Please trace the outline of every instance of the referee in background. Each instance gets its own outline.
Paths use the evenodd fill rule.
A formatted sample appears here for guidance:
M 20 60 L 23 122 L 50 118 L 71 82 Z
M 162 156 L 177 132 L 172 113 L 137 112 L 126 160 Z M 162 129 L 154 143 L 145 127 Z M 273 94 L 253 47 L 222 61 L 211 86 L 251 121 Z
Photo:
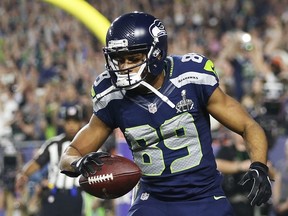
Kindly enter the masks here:
M 39 216 L 58 216 L 62 215 L 77 216 L 81 216 L 83 203 L 81 192 L 78 187 L 78 179 L 70 178 L 65 175 L 61 174 L 58 166 L 59 164 L 60 157 L 63 152 L 70 143 L 82 125 L 82 116 L 83 114 L 81 108 L 77 106 L 70 106 L 66 107 L 62 107 L 62 115 L 64 120 L 63 127 L 65 132 L 46 141 L 40 148 L 34 158 L 27 162 L 16 177 L 16 191 L 21 192 L 27 184 L 29 177 L 37 171 L 47 166 L 47 181 L 42 181 L 48 183 L 42 184 L 41 204 Z

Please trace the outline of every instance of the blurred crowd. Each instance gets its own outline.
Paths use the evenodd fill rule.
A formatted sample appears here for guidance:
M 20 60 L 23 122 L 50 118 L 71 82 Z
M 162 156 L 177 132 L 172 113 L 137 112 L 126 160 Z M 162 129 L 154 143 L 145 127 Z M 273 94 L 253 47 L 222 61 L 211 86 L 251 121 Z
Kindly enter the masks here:
M 271 149 L 279 136 L 288 135 L 288 32 L 288 0 L 192 0 L 128 0 L 92 1 L 87 1 L 96 8 L 111 21 L 123 13 L 134 11 L 144 11 L 154 15 L 163 21 L 169 34 L 169 54 L 184 54 L 190 52 L 195 52 L 205 55 L 214 61 L 216 70 L 220 78 L 220 83 L 225 91 L 244 105 L 251 114 L 265 128 Z M 81 104 L 85 110 L 87 122 L 92 112 L 92 103 L 90 99 L 90 89 L 95 77 L 105 69 L 105 62 L 102 52 L 103 44 L 81 23 L 68 13 L 45 2 L 28 0 L 0 0 L 0 141 L 3 137 L 11 139 L 16 146 L 20 141 L 45 140 L 57 134 L 62 130 L 59 118 L 59 111 L 62 106 Z M 216 146 L 225 136 L 225 132 L 217 122 L 212 123 L 214 133 Z
M 0 136 L 11 136 L 16 140 L 42 140 L 57 133 L 58 127 L 57 114 L 60 106 L 69 104 L 78 103 L 83 104 L 88 110 L 91 106 L 89 95 L 90 87 L 96 76 L 104 70 L 104 59 L 102 53 L 102 45 L 98 39 L 89 32 L 85 26 L 66 12 L 47 3 L 27 0 L 3 0 L 0 4 L 1 19 L 0 24 L 0 93 Z M 277 124 L 284 124 L 288 117 L 285 107 L 287 100 L 286 86 L 288 77 L 288 40 L 285 36 L 288 32 L 288 18 L 287 1 L 274 0 L 254 1 L 242 0 L 220 1 L 180 1 L 142 0 L 138 1 L 126 0 L 121 4 L 117 1 L 91 1 L 91 4 L 111 20 L 123 13 L 136 10 L 146 11 L 160 18 L 165 23 L 170 37 L 169 42 L 169 52 L 175 54 L 182 54 L 188 52 L 196 52 L 206 55 L 214 61 L 223 87 L 230 95 L 243 102 L 256 118 L 266 114 L 277 115 Z

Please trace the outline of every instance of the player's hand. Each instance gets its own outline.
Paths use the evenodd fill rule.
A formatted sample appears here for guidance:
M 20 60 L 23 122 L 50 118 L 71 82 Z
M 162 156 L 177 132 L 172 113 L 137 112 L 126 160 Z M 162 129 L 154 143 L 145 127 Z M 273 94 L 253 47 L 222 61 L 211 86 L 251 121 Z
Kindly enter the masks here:
M 253 162 L 250 166 L 249 170 L 247 171 L 239 182 L 239 184 L 243 186 L 244 185 L 249 181 L 253 181 L 253 185 L 249 194 L 248 195 L 248 199 L 250 203 L 253 207 L 255 205 L 259 206 L 263 203 L 266 203 L 272 195 L 271 184 L 268 174 L 268 167 L 264 164 L 260 162 Z
M 98 167 L 101 167 L 103 164 L 101 158 L 110 156 L 110 154 L 106 152 L 92 152 L 88 154 L 77 160 L 73 162 L 72 163 L 71 165 L 74 169 L 76 174 L 77 173 L 79 175 L 81 174 L 86 177 L 90 174 L 92 175 L 96 173 L 95 164 L 97 168 Z

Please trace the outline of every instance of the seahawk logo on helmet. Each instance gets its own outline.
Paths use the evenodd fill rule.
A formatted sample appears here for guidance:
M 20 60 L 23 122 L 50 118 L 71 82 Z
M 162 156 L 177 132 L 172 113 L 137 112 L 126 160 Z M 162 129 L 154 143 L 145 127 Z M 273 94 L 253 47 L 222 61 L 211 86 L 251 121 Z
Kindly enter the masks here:
M 162 36 L 166 36 L 167 34 L 167 33 L 164 26 L 161 21 L 160 22 L 157 18 L 150 27 L 149 30 L 149 31 L 152 36 L 153 37 L 158 39 L 158 38 Z

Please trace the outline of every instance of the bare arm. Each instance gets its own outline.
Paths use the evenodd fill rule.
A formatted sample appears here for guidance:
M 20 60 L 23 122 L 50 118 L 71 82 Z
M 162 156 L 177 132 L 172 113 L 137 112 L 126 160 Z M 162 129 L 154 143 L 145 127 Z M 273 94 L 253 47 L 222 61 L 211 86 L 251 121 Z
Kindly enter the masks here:
M 15 187 L 16 191 L 22 191 L 23 189 L 23 188 L 27 182 L 29 177 L 33 174 L 40 169 L 40 165 L 33 159 L 26 164 L 24 166 L 21 171 L 17 174 L 15 182 Z
M 84 126 L 77 134 L 69 146 L 62 155 L 61 157 L 60 164 L 60 169 L 63 170 L 69 171 L 73 171 L 73 169 L 70 164 L 74 161 L 87 154 L 88 153 L 97 151 L 103 144 L 108 137 L 112 131 L 112 129 L 110 128 L 103 122 L 97 117 L 93 115 L 90 120 L 89 123 Z
M 226 94 L 222 92 L 221 88 L 217 88 L 213 93 L 209 99 L 207 108 L 210 114 L 222 124 L 233 131 L 241 135 L 245 141 L 247 150 L 251 160 L 253 162 L 257 161 L 266 164 L 267 162 L 267 157 L 268 145 L 266 137 L 264 131 L 258 123 L 253 119 L 250 116 L 242 106 L 235 100 Z
M 241 172 L 246 172 L 248 170 L 251 163 L 251 161 L 250 160 L 240 161 L 232 161 L 220 159 L 216 159 L 217 166 L 218 170 L 225 174 L 233 174 Z

